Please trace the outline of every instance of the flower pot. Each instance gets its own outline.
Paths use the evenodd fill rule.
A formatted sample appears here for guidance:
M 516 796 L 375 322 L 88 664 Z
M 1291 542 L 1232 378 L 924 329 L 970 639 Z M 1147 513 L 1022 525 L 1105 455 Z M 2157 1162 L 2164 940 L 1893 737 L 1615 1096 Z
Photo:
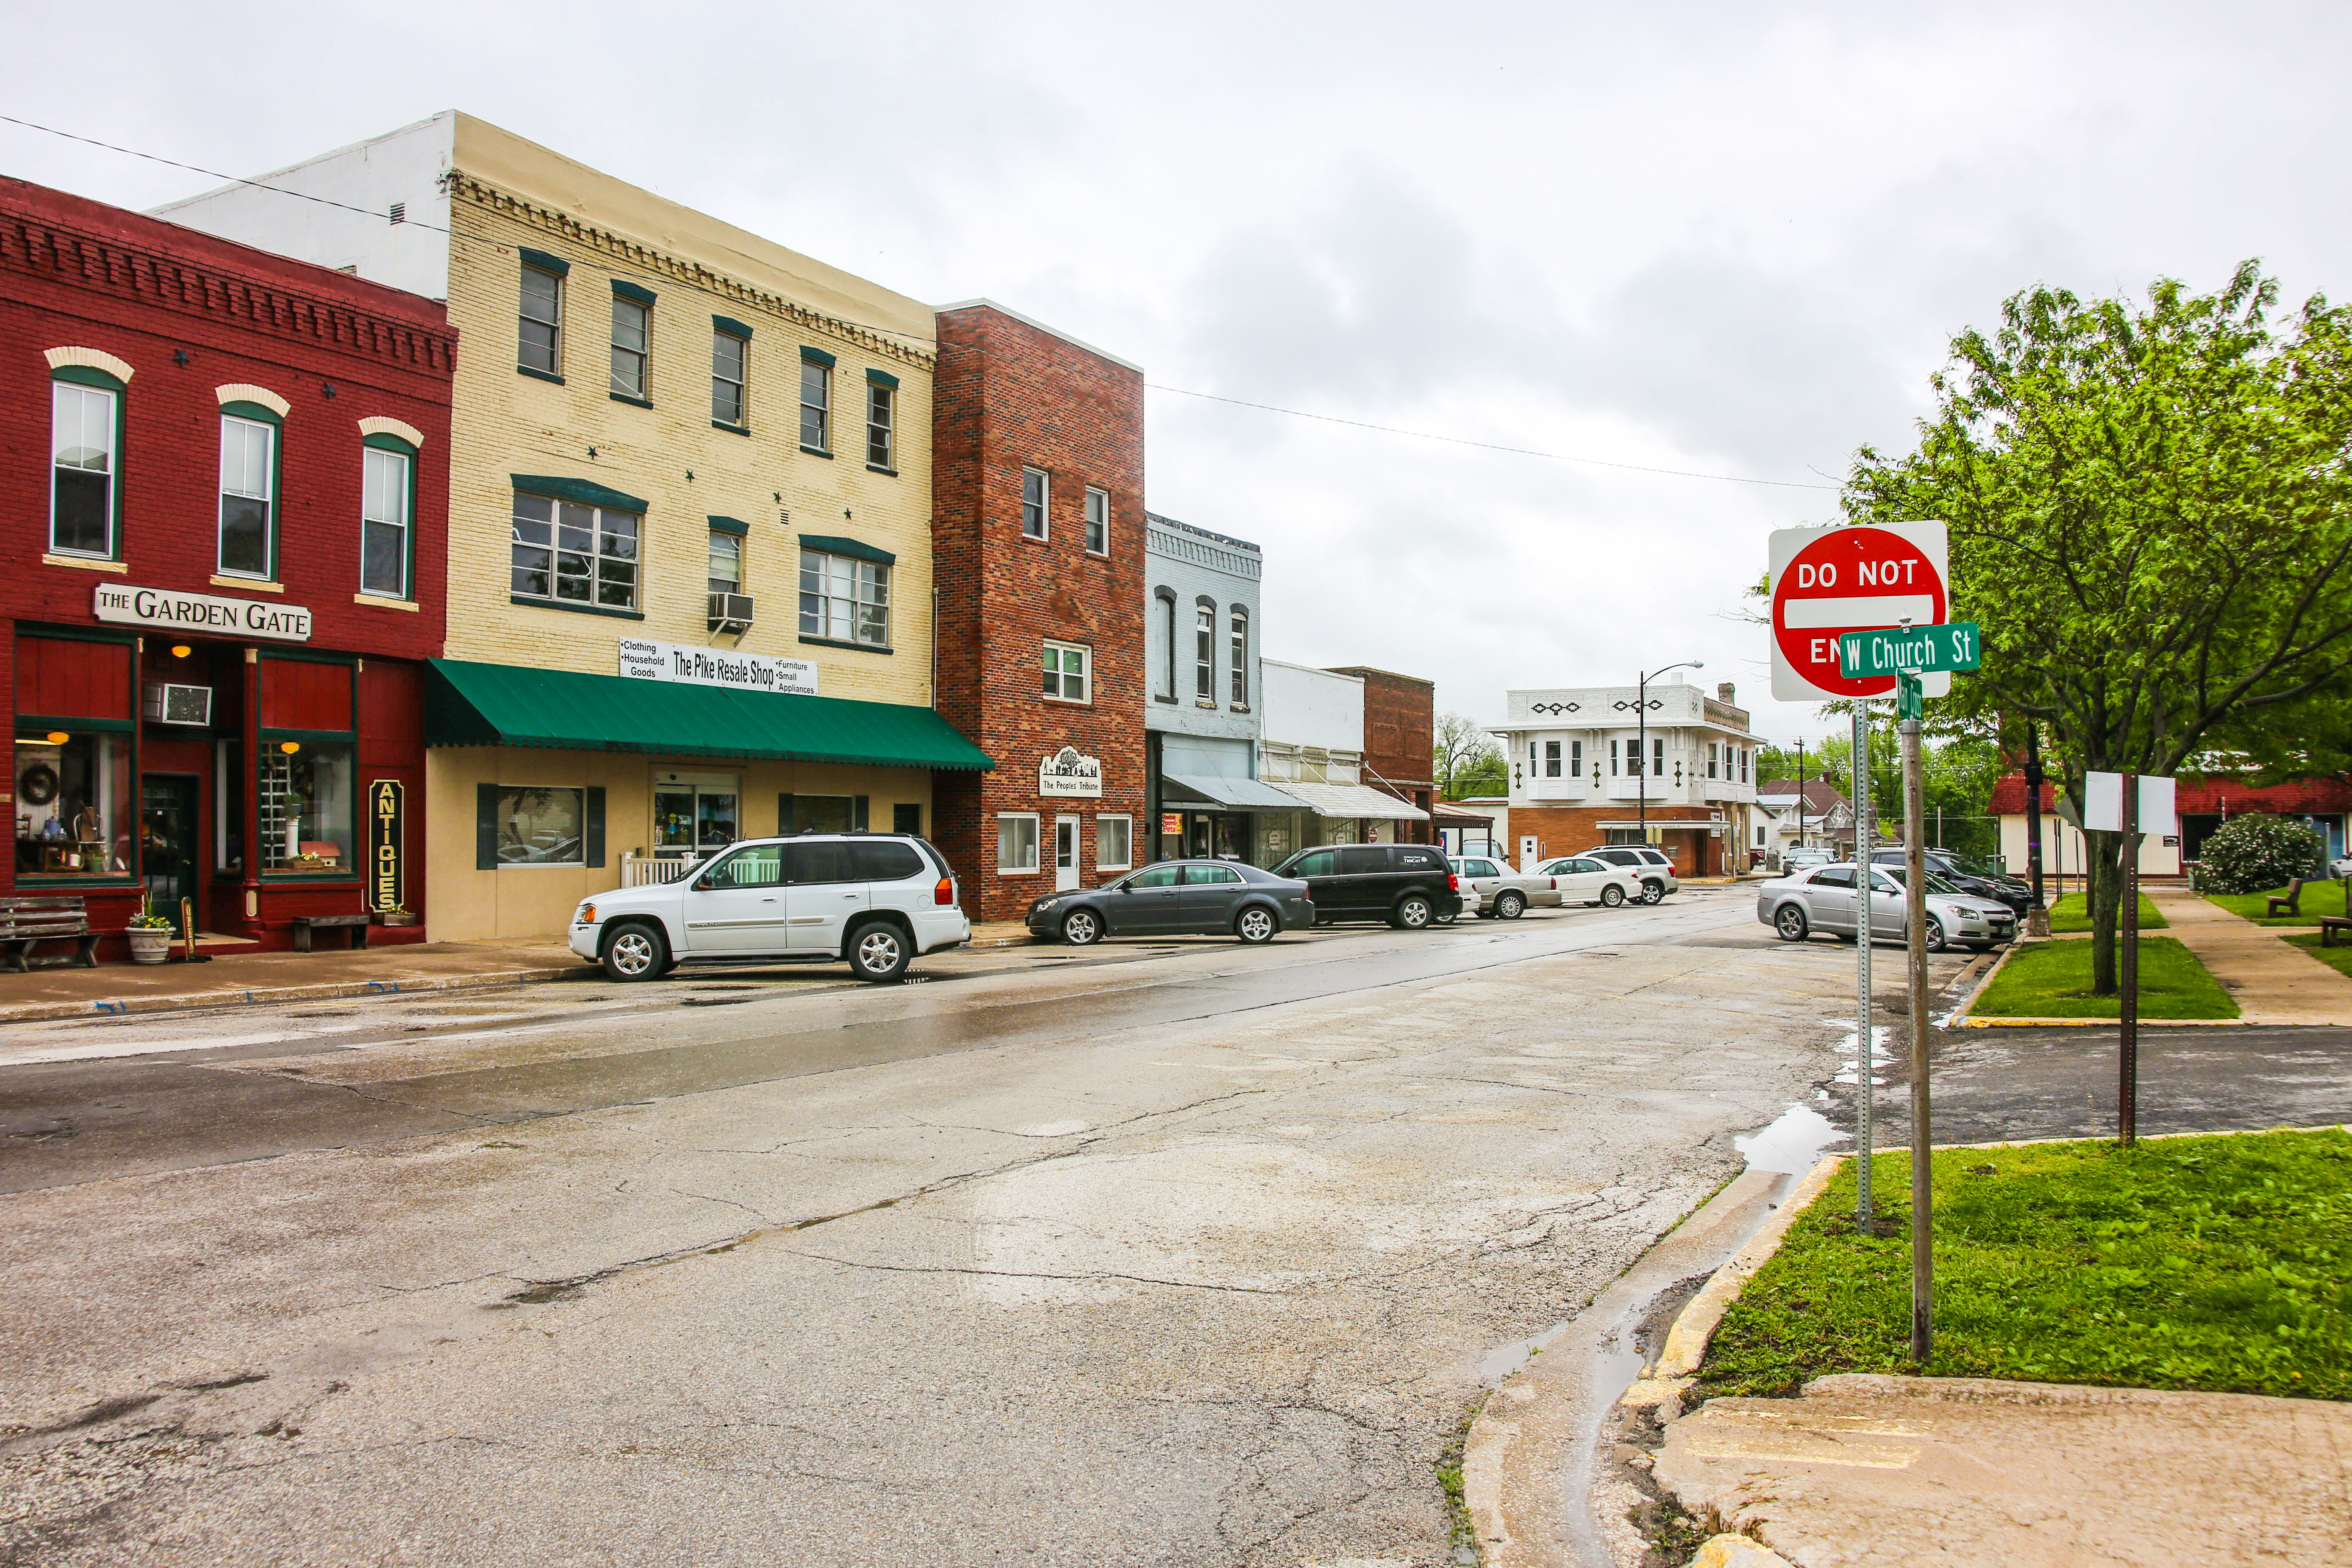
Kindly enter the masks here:
M 126 931 L 133 962 L 144 964 L 159 964 L 166 962 L 173 934 L 170 928 L 133 928 Z
M 399 926 L 404 927 L 416 925 L 418 918 L 413 911 L 379 911 L 374 916 L 376 922 L 386 927 Z

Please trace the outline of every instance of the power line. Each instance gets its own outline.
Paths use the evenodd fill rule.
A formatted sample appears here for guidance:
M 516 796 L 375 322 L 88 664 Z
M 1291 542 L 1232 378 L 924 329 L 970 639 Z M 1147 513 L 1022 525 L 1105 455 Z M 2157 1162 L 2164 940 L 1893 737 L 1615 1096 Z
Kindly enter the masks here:
M 1706 473 L 1557 453 L 1385 426 L 1146 382 L 1147 389 L 1301 418 L 1412 438 L 1558 461 L 1665 476 L 1780 488 L 1834 490 L 1838 486 Z M 391 215 L 352 205 L 334 199 L 224 173 L 1 113 L 0 121 L 257 190 L 290 196 L 364 216 L 393 221 Z M 440 226 L 406 218 L 404 213 L 401 224 L 512 254 L 512 247 Z M 935 339 L 845 319 L 844 324 L 875 333 L 935 347 Z M 598 261 L 591 264 L 614 276 L 636 277 L 663 283 L 668 279 Z

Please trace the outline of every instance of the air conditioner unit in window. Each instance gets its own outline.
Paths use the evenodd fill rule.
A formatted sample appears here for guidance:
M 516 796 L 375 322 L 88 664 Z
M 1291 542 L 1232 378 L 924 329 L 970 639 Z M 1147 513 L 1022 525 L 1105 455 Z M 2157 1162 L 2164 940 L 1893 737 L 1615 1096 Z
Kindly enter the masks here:
M 211 723 L 213 691 L 210 687 L 151 682 L 144 687 L 143 717 L 151 721 L 195 727 L 209 727 Z
M 743 631 L 753 623 L 754 600 L 751 595 L 715 591 L 709 595 L 709 628 L 713 631 Z

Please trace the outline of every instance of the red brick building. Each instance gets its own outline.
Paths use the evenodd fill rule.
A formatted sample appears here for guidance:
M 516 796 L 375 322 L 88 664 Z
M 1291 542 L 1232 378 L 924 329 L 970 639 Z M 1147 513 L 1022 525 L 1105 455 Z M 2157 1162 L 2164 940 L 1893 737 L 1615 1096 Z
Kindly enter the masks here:
M 24 182 L 0 179 L 0 515 L 11 572 L 1 587 L 0 681 L 13 697 L 12 853 L 0 875 L 0 893 L 80 895 L 96 929 L 118 934 L 147 899 L 176 919 L 185 899 L 199 928 L 241 945 L 287 946 L 295 917 L 425 908 L 421 661 L 442 647 L 453 331 L 441 304 Z M 377 939 L 425 940 L 419 923 L 396 925 Z M 99 956 L 121 957 L 126 944 L 110 934 Z
M 1433 719 L 1433 681 L 1366 667 L 1339 667 L 1333 671 L 1364 679 L 1364 783 L 1407 802 L 1425 814 L 1423 819 L 1397 823 L 1399 841 L 1430 843 L 1432 825 L 1428 817 L 1434 798 Z
M 974 921 L 1021 919 L 1034 898 L 1060 888 L 1097 885 L 1136 865 L 1145 803 L 1143 700 L 1144 411 L 1141 370 L 983 300 L 940 310 L 934 396 L 934 574 L 937 595 L 937 709 L 993 759 L 993 772 L 934 773 L 934 839 L 957 872 Z

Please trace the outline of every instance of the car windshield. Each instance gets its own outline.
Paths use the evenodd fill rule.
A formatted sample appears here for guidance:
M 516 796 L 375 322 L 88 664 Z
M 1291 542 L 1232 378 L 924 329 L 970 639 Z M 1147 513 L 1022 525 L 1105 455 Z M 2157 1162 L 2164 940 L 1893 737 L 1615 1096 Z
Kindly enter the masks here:
M 1927 871 L 1923 875 L 1924 886 L 1928 892 L 1948 897 L 1968 897 L 1964 890 L 1931 871 Z M 1892 878 L 1899 886 L 1903 883 L 1905 868 L 1901 865 L 1878 867 L 1880 875 Z

